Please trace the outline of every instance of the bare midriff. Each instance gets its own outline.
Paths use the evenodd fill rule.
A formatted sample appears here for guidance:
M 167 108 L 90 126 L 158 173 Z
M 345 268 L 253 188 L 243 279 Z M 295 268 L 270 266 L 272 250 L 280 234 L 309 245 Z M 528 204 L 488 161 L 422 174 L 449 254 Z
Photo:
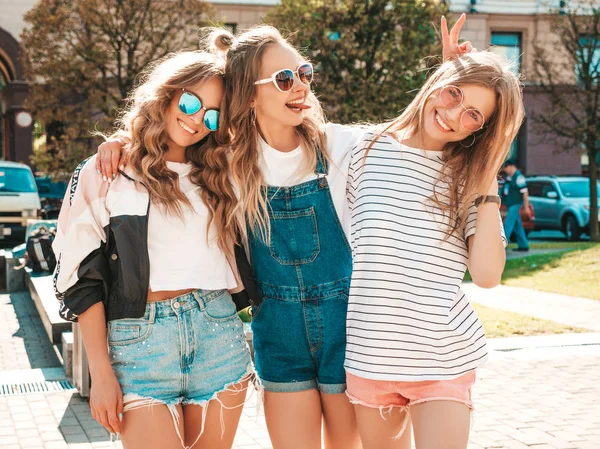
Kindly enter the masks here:
M 154 292 L 150 290 L 148 291 L 147 302 L 152 302 L 161 301 L 173 298 L 192 292 L 197 289 L 181 289 L 183 290 L 169 291 L 160 291 Z

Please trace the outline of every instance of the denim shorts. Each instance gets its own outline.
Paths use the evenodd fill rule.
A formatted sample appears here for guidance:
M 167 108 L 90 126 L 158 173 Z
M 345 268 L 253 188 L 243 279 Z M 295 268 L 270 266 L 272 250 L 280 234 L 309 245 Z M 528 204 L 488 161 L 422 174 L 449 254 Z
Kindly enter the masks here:
M 259 306 L 253 308 L 252 324 L 256 369 L 265 390 L 273 392 L 293 392 L 316 389 L 326 394 L 343 394 L 346 389 L 346 374 L 344 368 L 346 337 L 347 282 L 340 282 L 333 285 L 316 288 L 308 298 L 289 289 L 261 287 L 263 299 Z
M 108 341 L 112 366 L 121 387 L 124 397 L 125 411 L 129 410 L 126 403 L 133 401 L 152 400 L 148 404 L 162 403 L 173 409 L 176 404 L 187 405 L 191 404 L 204 405 L 220 392 L 237 383 L 252 373 L 252 364 L 242 324 L 236 312 L 236 307 L 229 293 L 225 290 L 215 291 L 198 290 L 172 299 L 148 303 L 143 318 L 113 320 L 108 323 Z

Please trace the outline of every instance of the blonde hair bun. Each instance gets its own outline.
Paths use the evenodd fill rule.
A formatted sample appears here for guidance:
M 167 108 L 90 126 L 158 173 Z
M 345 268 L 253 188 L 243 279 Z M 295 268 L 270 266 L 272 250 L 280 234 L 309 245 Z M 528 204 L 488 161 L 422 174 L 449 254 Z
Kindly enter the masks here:
M 213 30 L 209 35 L 207 40 L 209 49 L 213 53 L 221 55 L 225 55 L 233 44 L 235 39 L 232 33 L 224 29 L 219 28 Z

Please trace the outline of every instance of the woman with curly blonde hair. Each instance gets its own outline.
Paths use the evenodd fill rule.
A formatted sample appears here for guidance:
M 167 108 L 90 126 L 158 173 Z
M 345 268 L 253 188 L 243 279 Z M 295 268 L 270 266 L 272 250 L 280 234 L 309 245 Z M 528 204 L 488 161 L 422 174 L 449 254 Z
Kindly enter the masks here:
M 236 228 L 228 219 L 235 205 L 235 193 L 228 179 L 226 153 L 215 144 L 214 132 L 218 130 L 223 90 L 223 60 L 204 52 L 184 52 L 166 57 L 148 69 L 141 84 L 134 90 L 116 133 L 123 143 L 127 168 L 120 171 L 121 175 L 108 184 L 95 174 L 96 155 L 80 164 L 74 173 L 60 215 L 55 250 L 59 261 L 54 277 L 63 318 L 79 322 L 89 360 L 92 382 L 90 402 L 93 417 L 113 433 L 120 433 L 125 448 L 231 448 L 253 369 L 242 328 L 230 290 L 237 290 L 239 284 L 231 259 Z

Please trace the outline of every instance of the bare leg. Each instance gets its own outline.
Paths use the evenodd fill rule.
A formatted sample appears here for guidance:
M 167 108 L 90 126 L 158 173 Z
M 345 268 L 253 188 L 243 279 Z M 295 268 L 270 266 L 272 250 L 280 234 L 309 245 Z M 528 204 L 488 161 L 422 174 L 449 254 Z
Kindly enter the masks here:
M 249 380 L 245 380 L 216 395 L 217 399 L 211 400 L 206 406 L 194 405 L 186 405 L 183 409 L 185 436 L 185 443 L 187 447 L 197 449 L 231 449 L 242 412 Z M 207 407 L 205 422 L 203 424 L 203 410 Z
M 356 405 L 355 408 L 358 428 L 364 449 L 411 449 L 411 432 L 410 419 L 407 415 L 407 411 L 397 407 L 392 408 L 390 412 L 386 407 L 382 413 L 378 408 L 373 408 L 360 405 Z M 405 427 L 400 437 L 396 439 L 404 427 Z
M 470 410 L 466 405 L 459 402 L 439 400 L 441 401 L 431 401 L 418 404 L 411 406 L 411 414 L 415 436 L 416 449 L 467 449 L 470 427 Z
M 265 400 L 264 407 L 267 426 L 274 449 L 321 449 L 321 429 L 322 413 L 319 393 L 315 388 L 307 391 L 279 393 L 265 391 Z
M 183 436 L 183 420 L 179 418 L 178 423 L 179 436 L 177 433 L 173 418 L 167 406 L 163 404 L 154 404 L 156 405 L 141 407 L 126 411 L 123 415 L 123 431 L 121 434 L 121 440 L 125 449 L 182 449 L 183 446 L 179 435 Z M 176 409 L 179 417 L 182 417 L 182 407 L 177 404 Z
M 358 449 L 362 448 L 357 426 L 354 408 L 345 394 L 326 394 L 320 393 L 323 412 L 323 422 L 325 449 Z

